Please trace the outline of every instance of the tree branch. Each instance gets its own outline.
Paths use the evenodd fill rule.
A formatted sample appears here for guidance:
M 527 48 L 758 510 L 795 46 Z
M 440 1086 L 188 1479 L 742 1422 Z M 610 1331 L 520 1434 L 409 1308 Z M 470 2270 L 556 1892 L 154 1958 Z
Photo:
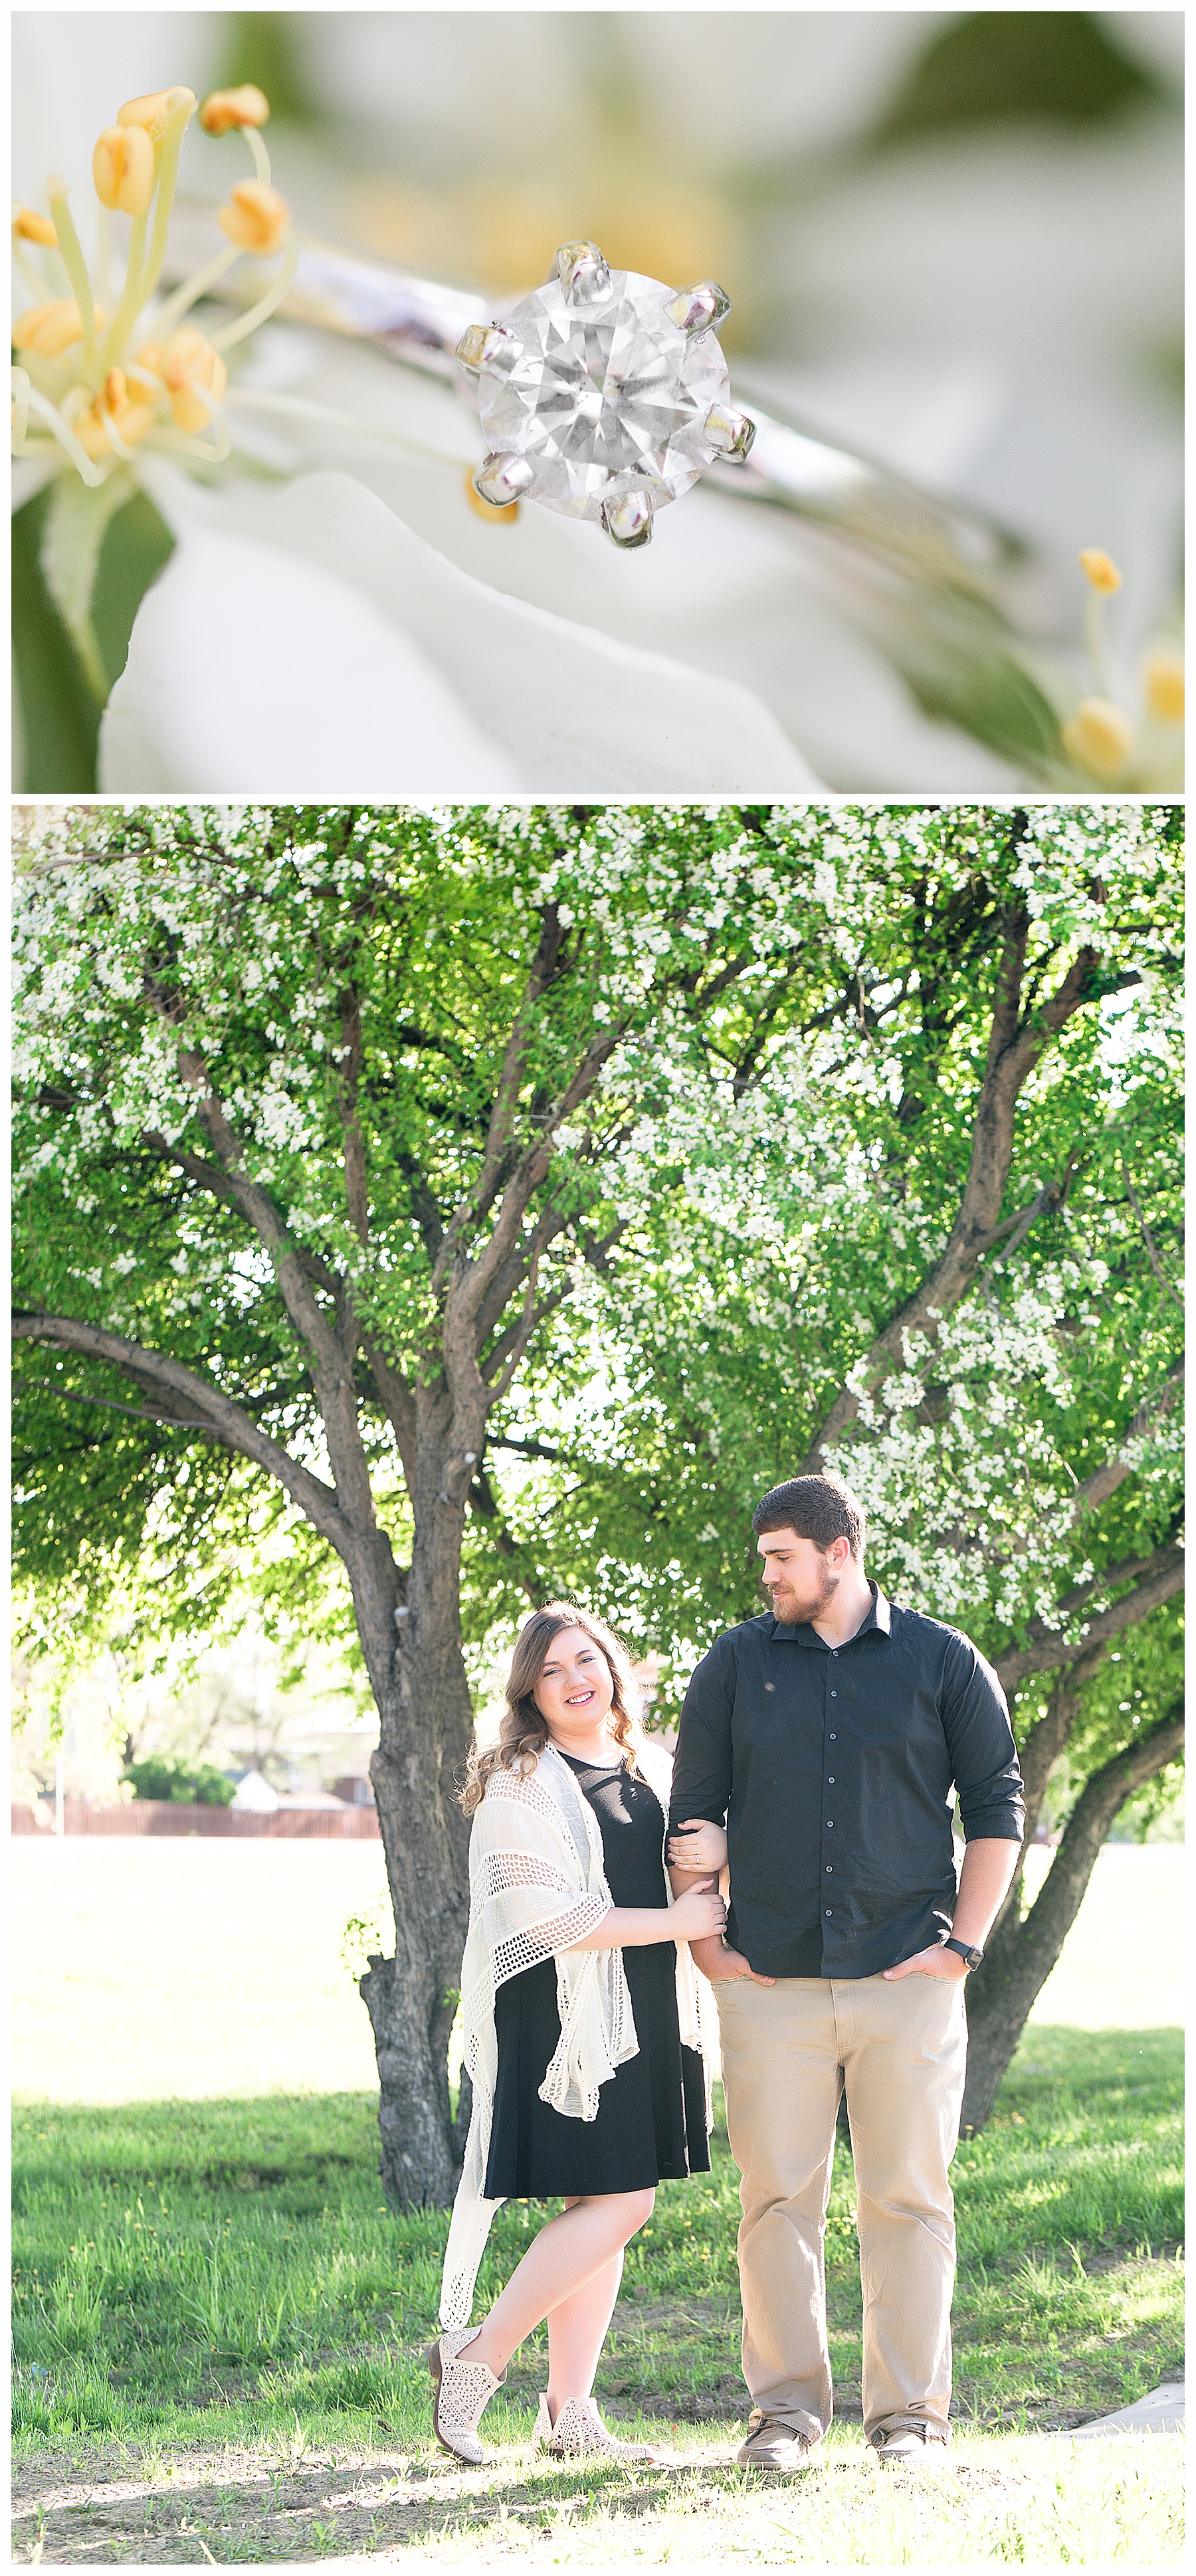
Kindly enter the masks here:
M 973 1128 L 969 1171 L 948 1243 L 940 1259 L 872 1344 L 857 1375 L 870 1393 L 903 1358 L 903 1336 L 917 1329 L 935 1343 L 939 1319 L 957 1306 L 974 1280 L 984 1248 L 994 1240 L 1012 1158 L 1015 1114 L 1021 1091 L 1048 1043 L 1093 994 L 1098 955 L 1090 948 L 1081 949 L 1052 999 L 1023 1016 L 1021 1005 L 1031 921 L 1028 908 L 1021 898 L 1006 910 L 985 1067 Z M 811 1446 L 803 1472 L 820 1472 L 826 1450 L 858 1417 L 861 1397 L 859 1386 L 840 1388 Z M 1026 814 L 1018 811 L 1012 819 L 1007 851 L 1015 852 L 1029 825 Z
M 1137 1219 L 1154 1273 L 1164 1291 L 1183 1312 L 1183 1301 L 1164 1268 L 1151 1231 L 1137 1196 L 1128 1164 L 1123 1154 L 1121 1158 L 1122 1172 L 1130 1205 Z
M 198 1052 L 180 1044 L 176 1052 L 180 1076 L 196 1097 L 196 1115 L 212 1147 L 225 1187 L 220 1192 L 251 1227 L 271 1258 L 280 1294 L 293 1327 L 307 1349 L 336 1487 L 338 1505 L 361 1536 L 376 1530 L 376 1515 L 358 1419 L 351 1353 L 345 1348 L 346 1310 L 343 1285 L 338 1288 L 337 1326 L 330 1327 L 313 1294 L 307 1267 L 269 1193 L 240 1170 L 241 1146 L 214 1091 L 205 1062 Z M 166 993 L 147 972 L 145 994 L 162 1019 L 177 1030 L 183 1008 L 178 996 Z M 164 1137 L 153 1136 L 153 1150 L 164 1148 L 172 1162 L 182 1158 Z M 212 1168 L 196 1157 L 197 1173 L 206 1187 L 212 1187 Z
M 540 937 L 509 1034 L 493 1102 L 481 1170 L 474 1185 L 453 1213 L 438 1253 L 433 1273 L 433 1286 L 439 1287 L 447 1276 L 468 1228 L 489 1211 L 509 1167 L 519 1096 L 536 1007 L 558 971 L 565 935 L 556 904 L 548 903 L 542 911 Z
M 1040 1620 L 1031 1621 L 1027 1646 L 1013 1649 L 996 1660 L 995 1668 L 1006 1694 L 1011 1694 L 1032 1673 L 1072 1664 L 1150 1614 L 1182 1589 L 1184 1577 L 1184 1551 L 1176 1547 L 1158 1551 L 1149 1562 L 1152 1570 L 1143 1582 L 1085 1623 L 1084 1634 L 1072 1641 L 1047 1630 Z
M 246 1412 L 196 1372 L 145 1346 L 75 1318 L 35 1313 L 14 1315 L 12 1330 L 16 1339 L 42 1341 L 98 1359 L 192 1407 L 226 1445 L 273 1476 L 342 1557 L 354 1533 L 340 1509 L 334 1492 L 257 1427 Z
M 1182 1360 L 1156 1394 L 1143 1399 L 1132 1418 L 1122 1444 L 1090 1477 L 1078 1486 L 1071 1500 L 1071 1519 L 1077 1522 L 1086 1512 L 1096 1510 L 1135 1470 L 1134 1463 L 1126 1458 L 1125 1447 L 1129 1442 L 1143 1439 L 1177 1399 L 1184 1382 L 1184 1364 Z

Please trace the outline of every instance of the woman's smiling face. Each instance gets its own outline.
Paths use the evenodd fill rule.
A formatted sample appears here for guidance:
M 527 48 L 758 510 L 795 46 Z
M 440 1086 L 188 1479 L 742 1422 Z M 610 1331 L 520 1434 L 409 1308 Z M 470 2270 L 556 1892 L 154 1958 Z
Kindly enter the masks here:
M 551 1641 L 533 1692 L 535 1703 L 548 1725 L 553 1738 L 567 1749 L 591 1739 L 604 1730 L 614 1695 L 614 1679 L 604 1651 L 582 1627 L 563 1628 Z

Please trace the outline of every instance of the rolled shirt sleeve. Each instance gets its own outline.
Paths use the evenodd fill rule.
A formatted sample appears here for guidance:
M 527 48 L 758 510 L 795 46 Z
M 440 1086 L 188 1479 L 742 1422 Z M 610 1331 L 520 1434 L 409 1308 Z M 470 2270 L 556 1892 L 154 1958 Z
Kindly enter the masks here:
M 967 1638 L 951 1631 L 944 1667 L 941 1714 L 966 1842 L 986 1837 L 1021 1842 L 1024 1834 L 1025 1811 L 1022 1778 L 1005 1695 L 994 1669 Z

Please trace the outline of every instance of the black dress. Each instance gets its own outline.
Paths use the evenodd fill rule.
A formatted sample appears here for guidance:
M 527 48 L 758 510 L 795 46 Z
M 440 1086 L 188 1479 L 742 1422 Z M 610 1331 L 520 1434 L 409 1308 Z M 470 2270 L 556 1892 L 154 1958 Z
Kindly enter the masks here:
M 489 2200 L 629 2192 L 710 2169 L 702 2059 L 680 2041 L 675 1984 L 676 1946 L 666 1935 L 659 1944 L 630 1947 L 623 1954 L 639 2050 L 600 2087 L 598 2115 L 592 2123 L 560 2113 L 539 2099 L 539 2088 L 560 2037 L 555 1960 L 549 1959 L 503 1983 L 495 1997 L 498 2069 L 484 2194 Z M 663 1869 L 665 1815 L 651 1787 L 622 1767 L 598 1767 L 562 1754 L 599 1819 L 606 1879 L 614 1907 L 668 1908 Z

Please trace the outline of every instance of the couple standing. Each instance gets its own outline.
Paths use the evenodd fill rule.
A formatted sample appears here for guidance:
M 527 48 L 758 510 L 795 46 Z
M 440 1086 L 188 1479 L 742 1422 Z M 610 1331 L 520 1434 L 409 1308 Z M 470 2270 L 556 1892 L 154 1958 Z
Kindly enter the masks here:
M 771 1610 L 728 1631 L 698 1663 L 683 1706 L 675 1766 L 637 1728 L 628 1660 L 603 1624 L 566 1604 L 534 1612 L 517 1641 L 498 1744 L 470 1762 L 471 1914 L 462 1973 L 466 2063 L 475 2091 L 468 2147 L 446 2251 L 440 2336 L 431 2353 L 437 2438 L 460 2459 L 482 2461 L 479 2420 L 518 2345 L 547 2317 L 550 2371 L 535 2434 L 551 2454 L 660 2458 L 653 2449 L 614 2442 L 590 2394 L 630 2239 L 650 2216 L 657 2182 L 709 2170 L 709 2095 L 698 1968 L 716 1991 L 730 2145 L 741 2175 L 743 2370 L 754 2403 L 739 2463 L 766 2472 L 801 2469 L 832 2417 L 822 2252 L 838 2105 L 845 2086 L 855 2167 L 864 2309 L 863 2426 L 880 2459 L 899 2459 L 948 2438 L 955 2227 L 948 2171 L 956 2141 L 967 2051 L 963 1989 L 1012 1877 L 1023 1831 L 1020 1774 L 1005 1700 L 992 1669 L 960 1632 L 890 1604 L 863 1570 L 863 1511 L 838 1478 L 805 1475 L 770 1492 L 752 1515 Z M 504 2198 L 560 2198 L 565 2208 L 541 2229 L 479 2329 L 467 2322 L 491 2216 Z M 956 1793 L 967 1846 L 957 1891 L 950 1819 Z M 717 1890 L 730 1870 L 730 1911 Z

